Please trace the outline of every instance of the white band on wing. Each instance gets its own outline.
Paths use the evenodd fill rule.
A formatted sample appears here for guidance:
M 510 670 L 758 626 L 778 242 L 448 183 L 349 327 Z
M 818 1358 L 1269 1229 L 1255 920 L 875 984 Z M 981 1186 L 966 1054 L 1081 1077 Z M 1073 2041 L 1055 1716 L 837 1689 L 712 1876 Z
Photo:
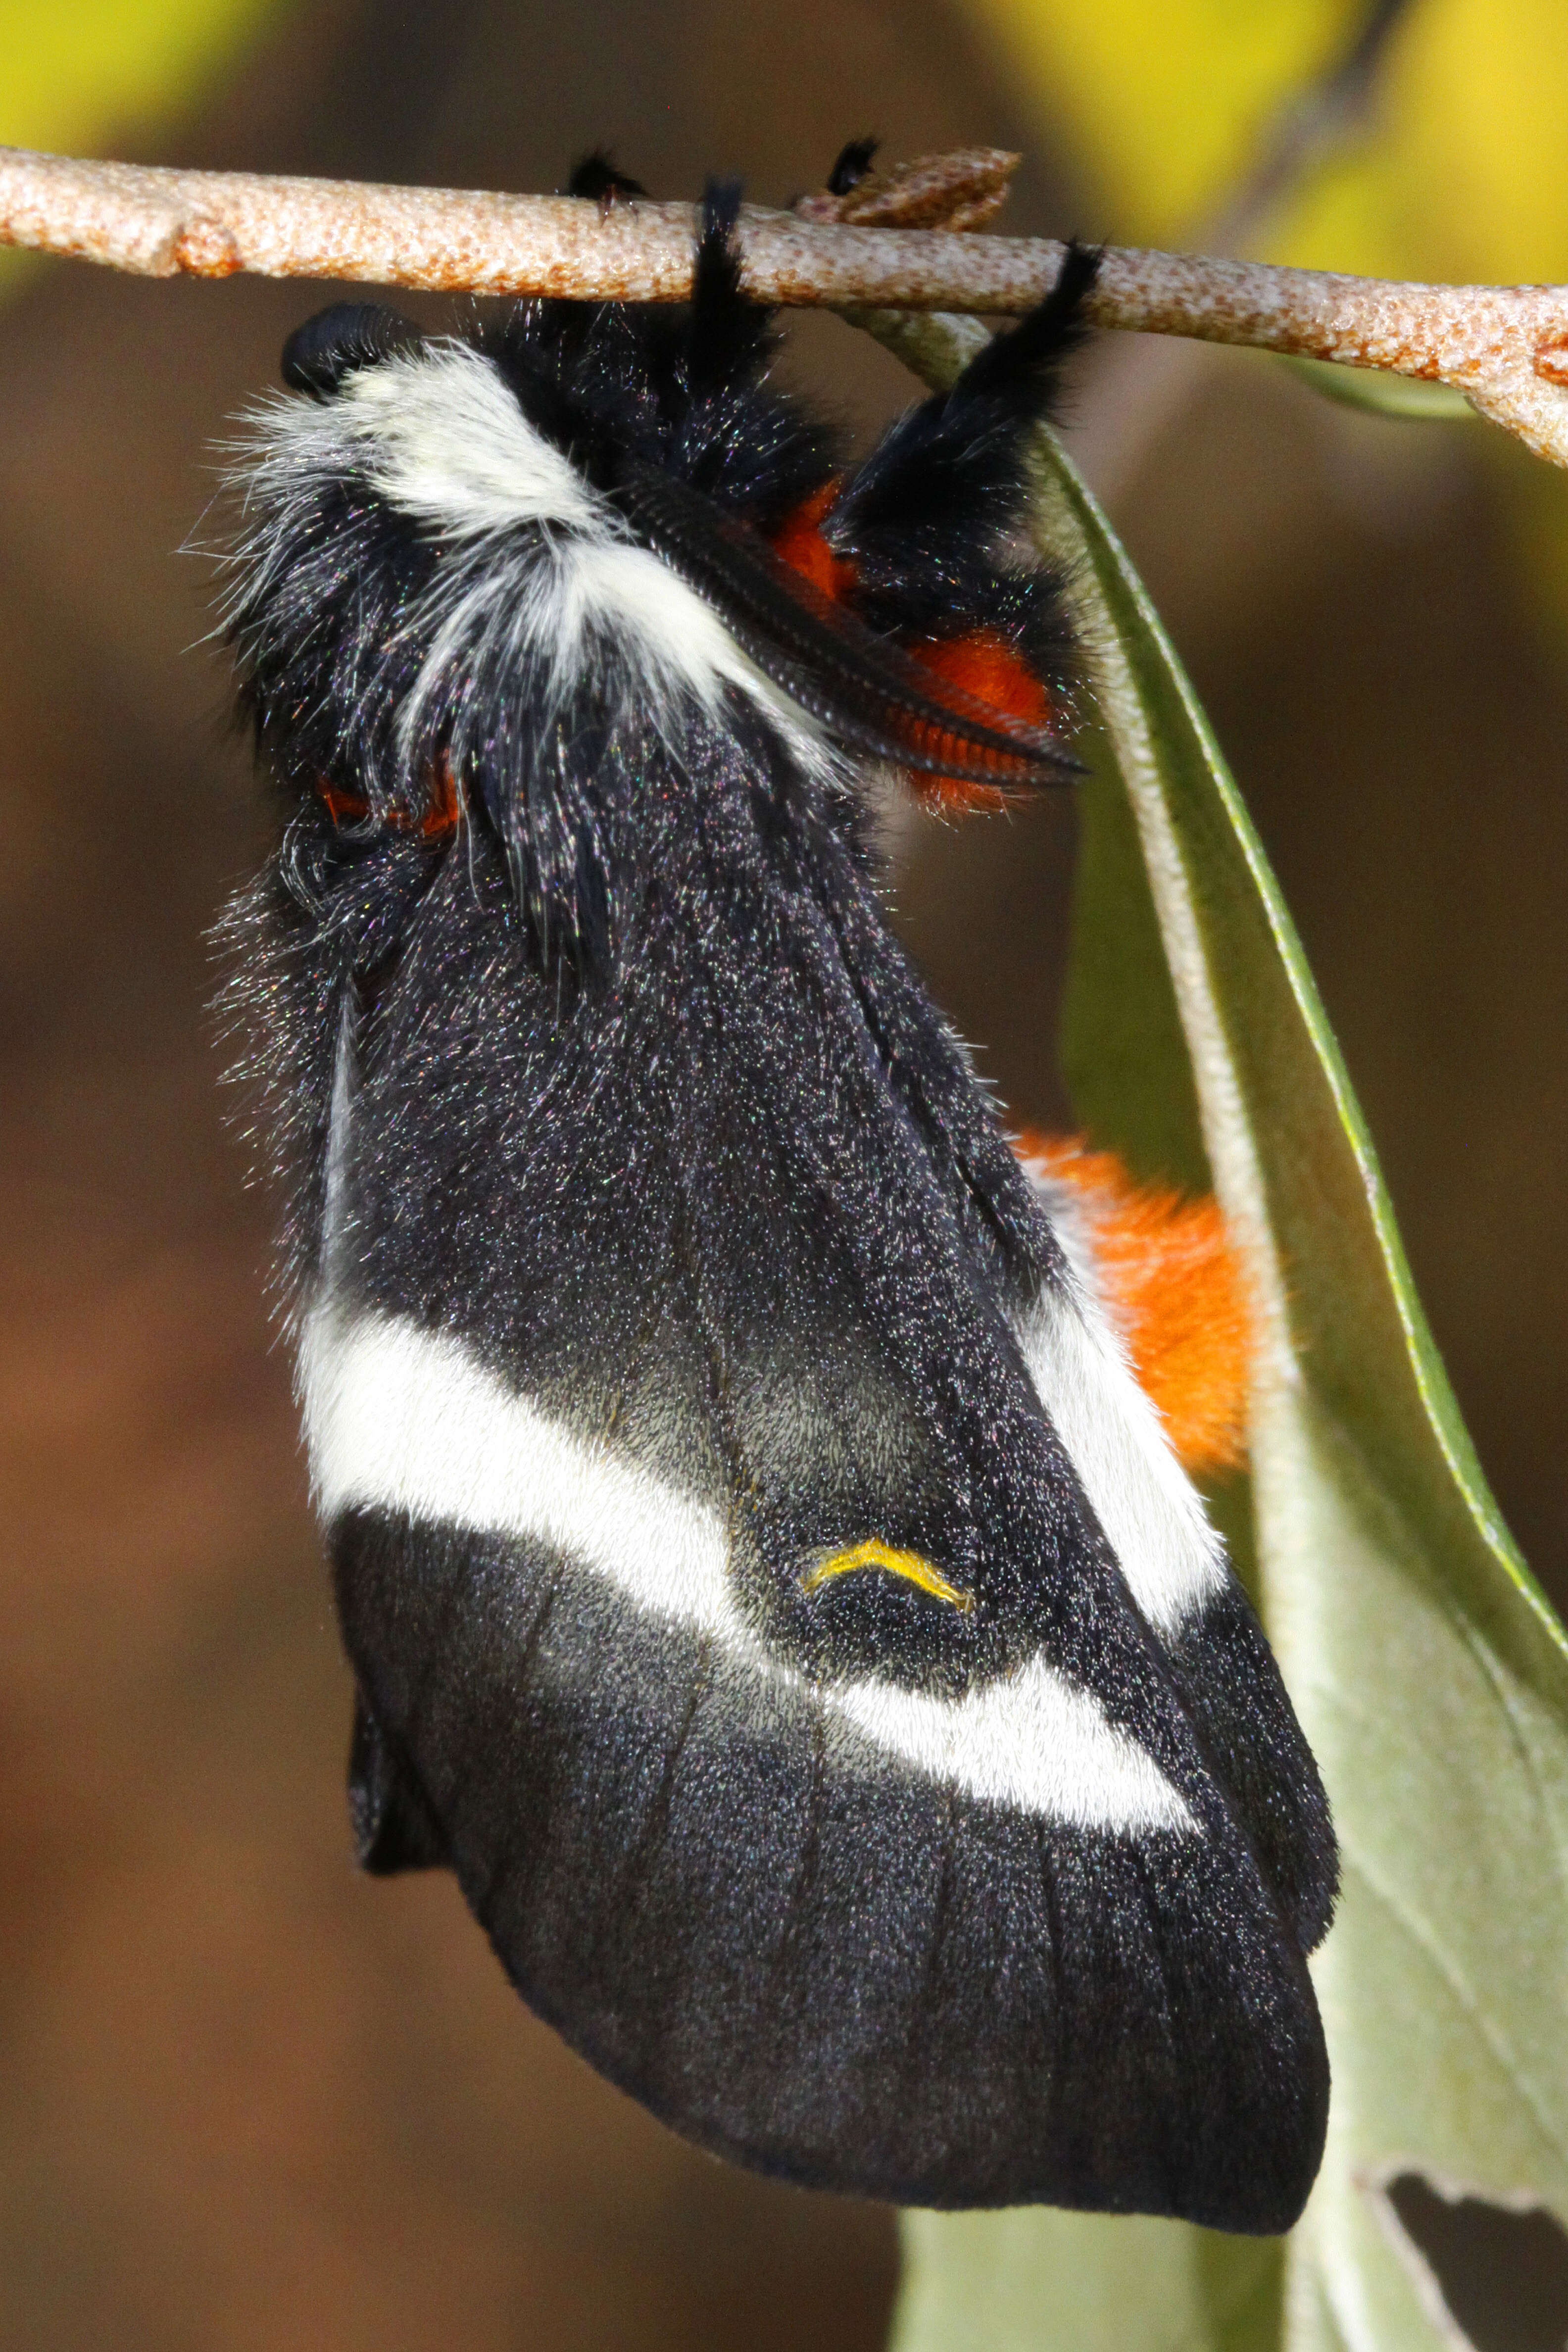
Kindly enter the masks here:
M 1170 1444 L 1153 1402 L 1137 1382 L 1122 1345 L 1081 1272 L 1068 1286 L 1044 1290 L 1016 1331 L 1027 1370 L 1114 1553 L 1123 1579 L 1150 1625 L 1167 1643 L 1224 1588 L 1227 1573 L 1223 1545 Z M 1053 1220 L 1073 1265 L 1071 1222 L 1054 1213 Z
M 301 1331 L 299 1378 L 315 1497 L 328 1524 L 354 1507 L 549 1546 L 609 1583 L 647 1615 L 680 1625 L 721 1645 L 736 1664 L 768 1680 L 801 1680 L 771 1658 L 739 1611 L 730 1581 L 726 1532 L 721 1516 L 569 1429 L 505 1387 L 464 1344 L 395 1318 L 341 1310 L 329 1300 L 313 1308 Z M 815 1690 L 827 1715 L 893 1759 L 975 1797 L 1080 1827 L 1196 1832 L 1185 1801 L 1133 1739 L 1108 1721 L 1095 1698 L 1038 1659 L 953 1701 L 870 1677 Z

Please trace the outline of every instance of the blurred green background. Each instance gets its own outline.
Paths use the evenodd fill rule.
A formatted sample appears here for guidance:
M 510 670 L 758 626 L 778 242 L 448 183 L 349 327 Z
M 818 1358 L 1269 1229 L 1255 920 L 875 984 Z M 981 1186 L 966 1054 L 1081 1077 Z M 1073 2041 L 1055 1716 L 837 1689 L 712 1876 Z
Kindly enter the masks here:
M 265 1323 L 266 1216 L 221 1120 L 203 933 L 262 835 L 208 625 L 209 568 L 177 550 L 200 530 L 225 419 L 273 374 L 283 333 L 327 295 L 305 286 L 163 284 L 12 257 L 0 273 L 0 938 L 5 1539 L 0 1550 L 0 2346 L 165 2347 L 874 2347 L 896 2277 L 890 2217 L 758 2184 L 692 2155 L 590 2074 L 513 2000 L 448 1882 L 362 1883 L 350 1872 L 341 1787 L 349 1703 L 297 1450 L 286 1365 Z M 1072 437 L 1171 625 L 1276 861 L 1378 1141 L 1434 1328 L 1505 1514 L 1560 1605 L 1567 1595 L 1568 815 L 1568 483 L 1478 424 L 1405 426 L 1332 405 L 1266 359 L 1128 339 L 1093 351 L 1079 373 Z M 875 129 L 892 156 L 979 141 L 1026 153 L 1005 228 L 1201 246 L 1249 179 L 1280 111 L 1342 50 L 1363 12 L 1317 0 L 581 0 L 570 10 L 507 0 L 174 0 L 41 6 L 0 4 L 0 141 L 157 161 L 464 184 L 548 188 L 600 141 L 660 194 L 692 194 L 718 168 L 774 202 L 818 183 L 844 138 Z M 1428 278 L 1568 278 L 1568 28 L 1547 0 L 1410 0 L 1393 30 L 1365 121 L 1246 224 L 1247 248 L 1274 258 Z M 912 823 L 900 839 L 898 920 L 1018 1118 L 1065 1117 L 1053 1058 L 1073 828 L 1065 804 L 959 832 Z M 894 363 L 832 320 L 796 323 L 785 365 L 869 432 L 913 392 Z

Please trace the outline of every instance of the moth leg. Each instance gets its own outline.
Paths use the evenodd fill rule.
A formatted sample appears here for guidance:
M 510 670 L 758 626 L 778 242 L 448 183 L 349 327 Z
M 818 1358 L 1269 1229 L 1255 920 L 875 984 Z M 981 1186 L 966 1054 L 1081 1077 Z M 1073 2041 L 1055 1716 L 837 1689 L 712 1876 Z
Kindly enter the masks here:
M 934 394 L 894 423 L 848 485 L 826 526 L 830 543 L 843 555 L 881 553 L 884 535 L 891 533 L 908 559 L 923 531 L 963 547 L 1015 526 L 1027 493 L 1027 430 L 1054 410 L 1065 364 L 1089 336 L 1086 305 L 1099 269 L 1099 252 L 1071 243 L 1052 291 L 1014 330 L 996 336 L 979 352 L 946 393 Z
M 742 290 L 742 264 L 737 235 L 742 193 L 739 181 L 709 180 L 703 196 L 687 339 L 687 368 L 691 396 L 698 399 L 724 394 L 738 378 L 765 364 L 773 342 L 773 313 L 748 298 Z
M 825 184 L 831 194 L 841 197 L 849 194 L 872 170 L 874 158 L 880 143 L 876 138 L 868 136 L 848 141 L 840 151 Z
M 610 152 L 601 147 L 582 159 L 572 171 L 565 193 L 575 197 L 597 202 L 602 218 L 607 217 L 616 205 L 647 197 L 648 191 L 642 183 L 618 170 Z

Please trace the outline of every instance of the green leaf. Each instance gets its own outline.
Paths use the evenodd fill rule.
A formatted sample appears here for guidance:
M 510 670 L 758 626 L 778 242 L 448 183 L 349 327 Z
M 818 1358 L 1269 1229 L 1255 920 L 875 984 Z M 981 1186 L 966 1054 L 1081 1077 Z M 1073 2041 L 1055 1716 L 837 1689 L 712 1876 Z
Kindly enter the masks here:
M 1151 2218 L 1119 2219 L 1020 2208 L 1005 2213 L 953 2215 L 910 2212 L 902 2217 L 904 2274 L 891 2339 L 896 2352 L 1010 2352 L 1016 2347 L 1049 2347 L 1055 2352 L 1250 2352 L 1279 2343 L 1284 2267 L 1279 2241 L 1237 2239 Z
M 1380 370 L 1354 367 L 1287 354 L 1282 363 L 1321 395 L 1335 402 L 1401 421 L 1442 422 L 1473 420 L 1477 413 L 1462 391 L 1448 385 Z
M 1254 1273 L 1266 1336 L 1250 1431 L 1254 1546 L 1264 1618 L 1332 1800 L 1345 1862 L 1341 1913 L 1314 1966 L 1335 2075 L 1327 2155 L 1306 2217 L 1284 2246 L 1282 2294 L 1273 2292 L 1257 2244 L 1168 2225 L 1041 2213 L 909 2218 L 897 2352 L 946 2352 L 968 2343 L 1034 2352 L 1435 2351 L 1447 2339 L 1378 2186 L 1405 2168 L 1504 2203 L 1539 2202 L 1568 2223 L 1568 1637 L 1514 1549 L 1483 1480 L 1415 1294 L 1374 1153 L 1280 894 L 1189 684 L 1127 556 L 1058 445 L 1040 436 L 1040 535 L 1068 572 L 1101 727 L 1082 798 L 1084 830 L 1064 1053 L 1079 1117 L 1141 1172 L 1211 1179 Z M 949 381 L 976 341 L 968 321 L 868 321 L 931 383 Z
M 35 0 L 0 0 L 0 144 L 87 155 L 123 154 L 152 129 L 196 103 L 225 66 L 233 66 L 269 23 L 295 0 L 70 0 L 69 5 L 43 10 Z M 16 248 L 0 249 L 0 295 L 16 292 L 42 265 L 38 256 Z
M 280 9 L 281 0 L 71 0 L 71 5 L 42 9 L 36 0 L 0 0 L 0 54 L 6 61 L 0 90 L 0 142 L 28 147 L 81 152 L 108 142 L 118 147 L 132 130 L 166 117 L 194 99 L 215 70 Z

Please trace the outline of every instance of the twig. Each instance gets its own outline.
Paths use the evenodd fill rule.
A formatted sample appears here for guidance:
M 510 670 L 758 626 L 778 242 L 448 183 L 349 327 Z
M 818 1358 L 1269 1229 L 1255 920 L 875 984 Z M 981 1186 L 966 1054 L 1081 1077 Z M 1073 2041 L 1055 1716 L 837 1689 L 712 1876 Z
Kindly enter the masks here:
M 904 162 L 879 170 L 869 168 L 868 156 L 877 142 L 864 142 L 846 152 L 848 156 L 867 155 L 868 163 L 840 193 L 833 189 L 800 197 L 791 208 L 795 217 L 816 222 L 888 227 L 938 228 L 952 232 L 973 232 L 986 225 L 1005 205 L 1022 155 L 1010 151 L 987 148 L 956 150 Z
M 531 293 L 605 299 L 680 299 L 690 290 L 695 213 L 689 205 L 639 202 L 602 210 L 588 201 L 92 163 L 0 149 L 0 240 L 152 275 L 226 276 L 240 271 L 490 293 Z M 1108 248 L 1090 314 L 1099 325 L 1271 349 L 1448 383 L 1542 457 L 1568 465 L 1568 287 L 1448 287 L 1404 284 L 1136 249 Z M 772 303 L 1016 314 L 1029 309 L 1053 283 L 1063 248 L 1055 241 L 823 225 L 749 206 L 741 216 L 746 288 Z
M 1374 128 L 1379 78 L 1391 45 L 1408 12 L 1409 0 L 1368 0 L 1342 47 L 1328 58 L 1316 77 L 1289 93 L 1265 121 L 1240 177 L 1218 204 L 1191 225 L 1190 243 L 1207 256 L 1233 257 L 1257 252 L 1281 209 L 1331 157 L 1352 151 Z M 1102 341 L 1079 377 L 1069 440 L 1074 458 L 1114 515 L 1152 448 L 1206 380 L 1204 356 L 1193 340 L 1122 338 Z
M 1209 219 L 1202 238 L 1205 250 L 1229 255 L 1244 249 L 1275 209 L 1336 151 L 1353 145 L 1368 130 L 1374 112 L 1378 84 L 1390 46 L 1408 13 L 1410 0 L 1373 0 L 1342 51 L 1331 58 L 1319 77 L 1286 100 L 1266 124 L 1251 161 L 1238 185 Z

